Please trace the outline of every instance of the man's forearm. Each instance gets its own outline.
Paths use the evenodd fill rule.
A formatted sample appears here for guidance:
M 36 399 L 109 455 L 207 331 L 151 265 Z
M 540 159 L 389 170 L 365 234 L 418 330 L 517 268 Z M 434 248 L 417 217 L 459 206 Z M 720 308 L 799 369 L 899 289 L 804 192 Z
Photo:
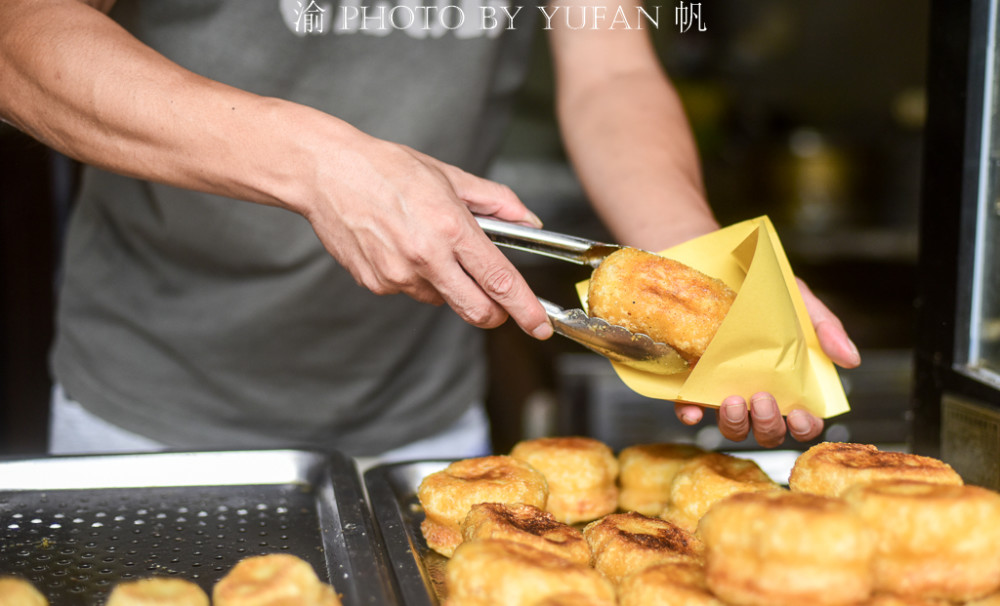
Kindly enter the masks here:
M 624 74 L 582 98 L 564 100 L 559 109 L 564 136 L 576 169 L 597 211 L 616 237 L 632 245 L 654 250 L 659 250 L 715 229 L 717 225 L 705 200 L 697 153 L 680 102 L 665 83 L 645 74 Z
M 131 176 L 272 205 L 285 205 L 295 184 L 290 172 L 299 158 L 295 149 L 274 150 L 281 132 L 286 145 L 295 141 L 287 135 L 291 117 L 336 128 L 334 121 L 318 119 L 318 112 L 272 99 L 262 98 L 207 79 L 181 68 L 138 41 L 102 13 L 76 0 L 23 1 L 6 0 L 0 6 L 0 116 L 49 146 L 86 163 Z
M 652 250 L 662 249 L 715 229 L 717 225 L 705 199 L 697 150 L 681 102 L 664 74 L 645 30 L 617 28 L 573 29 L 563 24 L 554 26 L 551 37 L 556 75 L 557 115 L 570 158 L 593 205 L 614 236 L 622 242 Z M 620 9 L 631 15 L 639 0 L 590 0 L 604 6 L 608 15 Z

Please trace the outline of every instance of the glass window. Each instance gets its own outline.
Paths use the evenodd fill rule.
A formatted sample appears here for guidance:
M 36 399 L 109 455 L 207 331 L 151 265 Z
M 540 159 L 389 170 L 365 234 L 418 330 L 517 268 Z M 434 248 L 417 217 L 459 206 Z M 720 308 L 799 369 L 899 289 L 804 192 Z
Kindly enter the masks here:
M 1000 385 L 1000 91 L 997 87 L 1000 83 L 1000 49 L 997 44 L 997 24 L 996 1 L 991 3 L 992 26 L 989 37 L 984 95 L 983 137 L 981 143 L 980 175 L 974 264 L 968 370 L 988 382 Z

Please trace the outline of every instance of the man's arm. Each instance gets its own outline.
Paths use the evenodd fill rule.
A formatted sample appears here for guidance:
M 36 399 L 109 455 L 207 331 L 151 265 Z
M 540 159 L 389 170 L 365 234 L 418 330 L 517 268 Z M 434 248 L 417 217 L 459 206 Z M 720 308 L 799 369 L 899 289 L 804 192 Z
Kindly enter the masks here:
M 681 102 L 662 69 L 648 35 L 649 22 L 636 19 L 639 0 L 590 0 L 585 2 L 561 2 L 559 10 L 588 10 L 587 28 L 570 29 L 564 15 L 549 8 L 553 57 L 556 73 L 557 114 L 570 159 L 596 211 L 619 242 L 650 250 L 661 250 L 719 228 L 705 197 L 697 151 Z M 823 421 L 804 411 L 793 411 L 787 418 L 787 429 L 772 395 L 762 392 L 753 396 L 749 405 L 737 395 L 720 404 L 719 427 L 726 438 L 744 440 L 752 428 L 756 440 L 764 446 L 779 445 L 788 431 L 798 440 L 809 440 L 821 434 Z M 825 352 L 840 366 L 856 367 L 861 360 L 838 319 L 801 283 L 803 296 Z M 700 421 L 704 412 L 697 406 L 676 406 L 677 417 L 689 425 Z M 611 27 L 620 5 L 632 28 L 627 30 L 620 22 Z M 605 22 L 596 23 L 594 7 L 603 7 Z M 570 25 L 580 26 L 582 14 L 571 14 Z
M 543 310 L 517 271 L 480 230 L 469 212 L 535 225 L 537 221 L 509 189 L 437 161 L 409 148 L 370 137 L 336 118 L 304 106 L 239 90 L 187 71 L 138 41 L 104 14 L 113 2 L 94 0 L 92 6 L 76 0 L 6 0 L 0 4 L 0 117 L 47 145 L 78 160 L 125 175 L 292 210 L 309 220 L 323 244 L 360 283 L 378 294 L 404 292 L 420 301 L 450 304 L 466 321 L 485 328 L 501 323 L 509 312 L 524 330 L 544 339 L 552 333 Z

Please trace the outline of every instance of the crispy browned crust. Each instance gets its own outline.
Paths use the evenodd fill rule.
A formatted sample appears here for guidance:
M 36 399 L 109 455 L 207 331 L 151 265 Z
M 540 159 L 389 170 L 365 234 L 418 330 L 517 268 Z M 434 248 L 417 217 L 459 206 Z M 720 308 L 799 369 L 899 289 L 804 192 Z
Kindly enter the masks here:
M 340 599 L 330 586 L 320 581 L 310 564 L 295 556 L 284 552 L 244 558 L 236 564 L 213 588 L 212 601 L 214 606 L 340 606 Z
M 679 468 L 671 485 L 670 501 L 658 517 L 672 522 L 690 532 L 697 532 L 699 519 L 717 502 L 736 493 L 751 492 L 784 491 L 782 487 L 772 480 L 754 461 L 721 453 L 710 452 L 690 459 Z
M 874 535 L 865 528 L 859 516 L 842 500 L 814 495 L 786 492 L 739 493 L 715 504 L 701 520 L 698 532 L 705 544 L 705 567 L 707 584 L 713 594 L 725 602 L 750 606 L 852 605 L 871 596 L 873 583 L 871 568 L 874 551 Z
M 529 464 L 509 456 L 500 455 L 461 460 L 453 463 L 443 470 L 429 475 L 423 479 L 417 490 L 417 496 L 425 514 L 425 519 L 421 524 L 421 529 L 429 548 L 449 558 L 462 539 L 461 526 L 473 505 L 481 503 L 526 503 L 541 508 L 545 507 L 548 497 L 548 488 L 545 477 Z
M 657 516 L 664 508 L 670 500 L 670 487 L 677 472 L 683 463 L 696 456 L 706 454 L 705 450 L 691 444 L 657 443 L 635 445 L 623 449 L 618 456 L 620 470 L 619 479 L 620 486 L 619 501 L 619 509 L 626 511 L 634 511 L 649 516 Z
M 878 538 L 874 567 L 876 589 L 890 594 L 963 601 L 982 597 L 1000 590 L 1000 494 L 980 487 L 947 485 L 899 480 L 854 486 L 843 495 Z
M 614 586 L 600 573 L 589 566 L 572 562 L 561 557 L 516 542 L 499 539 L 478 539 L 463 543 L 457 548 L 446 569 L 447 606 L 511 606 L 519 604 L 535 604 L 569 594 L 586 597 L 582 603 L 594 606 L 615 606 Z
M 703 567 L 697 564 L 685 563 L 665 563 L 652 566 L 625 577 L 618 586 L 619 606 L 726 606 L 708 590 Z
M 839 496 L 852 486 L 886 480 L 908 480 L 951 485 L 963 485 L 962 478 L 947 464 L 935 458 L 900 452 L 882 451 L 869 444 L 825 442 L 810 448 L 798 457 L 789 476 L 789 486 L 792 491 L 835 496 Z
M 593 566 L 617 583 L 627 575 L 656 564 L 671 562 L 701 563 L 703 548 L 701 541 L 692 534 L 669 522 L 631 512 L 609 515 L 586 526 L 583 532 L 593 554 Z
M 554 515 L 558 521 L 568 524 L 591 521 L 616 510 L 618 503 L 618 462 L 612 450 L 605 444 L 595 439 L 586 437 L 552 437 L 522 441 L 515 445 L 510 454 L 514 458 L 524 461 L 540 471 L 546 477 L 549 493 L 545 509 Z
M 484 503 L 472 507 L 462 526 L 463 541 L 485 538 L 504 539 L 522 543 L 581 564 L 590 564 L 591 552 L 580 530 L 570 525 L 559 522 L 549 513 L 535 506 L 521 503 L 516 504 Z
M 736 298 L 736 293 L 719 280 L 677 261 L 632 248 L 624 248 L 608 256 L 593 273 L 588 287 L 588 305 L 590 314 L 670 345 L 693 365 L 703 355 Z
M 48 601 L 40 591 L 34 587 L 32 583 L 22 578 L 10 576 L 0 577 L 0 604 L 7 606 L 48 606 Z

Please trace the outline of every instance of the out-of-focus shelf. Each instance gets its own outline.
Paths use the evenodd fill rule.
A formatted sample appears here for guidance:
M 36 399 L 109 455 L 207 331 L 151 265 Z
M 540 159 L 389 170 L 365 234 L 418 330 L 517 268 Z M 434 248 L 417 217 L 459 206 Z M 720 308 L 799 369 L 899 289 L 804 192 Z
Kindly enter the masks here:
M 798 260 L 815 264 L 848 261 L 870 261 L 904 263 L 916 263 L 919 249 L 919 239 L 915 228 L 898 229 L 884 228 L 843 228 L 826 232 L 806 232 L 779 228 L 781 240 L 788 254 Z

